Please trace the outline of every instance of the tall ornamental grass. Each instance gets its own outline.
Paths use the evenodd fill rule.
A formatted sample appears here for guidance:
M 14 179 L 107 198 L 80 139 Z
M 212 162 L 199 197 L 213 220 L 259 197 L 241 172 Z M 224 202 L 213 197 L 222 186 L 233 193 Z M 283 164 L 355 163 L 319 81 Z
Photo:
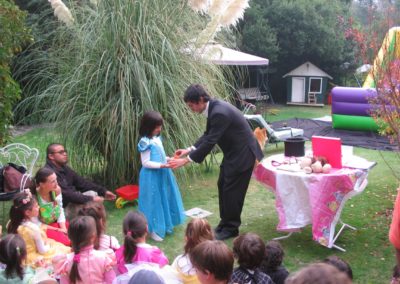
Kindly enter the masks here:
M 145 111 L 152 110 L 159 111 L 164 118 L 163 141 L 167 154 L 172 155 L 174 149 L 191 145 L 204 129 L 204 119 L 192 114 L 185 105 L 182 98 L 185 88 L 192 83 L 200 83 L 205 85 L 213 96 L 229 96 L 229 85 L 225 70 L 220 67 L 201 61 L 187 51 L 188 43 L 194 40 L 206 24 L 203 16 L 197 14 L 187 7 L 185 1 L 169 0 L 102 0 L 91 6 L 79 5 L 70 7 L 74 20 L 71 25 L 58 25 L 56 39 L 47 48 L 46 56 L 39 57 L 45 62 L 35 62 L 44 68 L 31 81 L 37 84 L 46 79 L 46 89 L 27 98 L 21 104 L 19 110 L 29 109 L 42 114 L 45 120 L 53 122 L 60 131 L 64 142 L 71 151 L 74 167 L 87 173 L 98 172 L 109 186 L 117 186 L 130 182 L 137 182 L 138 173 L 140 168 L 140 156 L 136 148 L 139 138 L 138 133 L 140 118 Z M 185 174 L 180 169 L 177 174 Z

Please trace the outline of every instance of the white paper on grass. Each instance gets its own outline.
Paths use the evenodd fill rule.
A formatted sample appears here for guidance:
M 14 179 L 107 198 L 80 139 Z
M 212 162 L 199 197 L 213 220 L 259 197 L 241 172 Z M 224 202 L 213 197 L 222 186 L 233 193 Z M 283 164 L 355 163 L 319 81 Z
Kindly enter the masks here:
M 212 213 L 206 210 L 196 207 L 191 209 L 190 209 L 186 211 L 185 212 L 186 215 L 193 218 L 204 218 L 208 216 L 212 215 Z

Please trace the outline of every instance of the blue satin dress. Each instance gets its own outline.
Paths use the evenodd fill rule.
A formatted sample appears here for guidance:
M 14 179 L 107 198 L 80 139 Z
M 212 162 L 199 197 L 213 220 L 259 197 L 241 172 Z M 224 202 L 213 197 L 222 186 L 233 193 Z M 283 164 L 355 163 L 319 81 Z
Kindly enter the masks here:
M 171 169 L 167 168 L 150 168 L 142 167 L 140 171 L 139 180 L 139 210 L 147 217 L 149 233 L 153 232 L 164 239 L 166 233 L 172 233 L 174 226 L 181 224 L 185 221 L 184 209 L 180 192 L 174 175 Z M 162 163 L 166 163 L 166 155 L 163 147 L 161 141 L 157 143 L 156 139 L 160 139 L 160 137 L 147 138 L 142 136 L 138 144 L 138 149 L 140 153 L 150 149 L 150 161 Z

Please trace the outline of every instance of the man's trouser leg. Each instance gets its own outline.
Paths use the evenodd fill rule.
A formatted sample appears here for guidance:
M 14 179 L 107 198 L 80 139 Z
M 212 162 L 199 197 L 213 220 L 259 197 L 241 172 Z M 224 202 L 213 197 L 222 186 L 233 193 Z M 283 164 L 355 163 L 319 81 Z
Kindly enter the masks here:
M 241 223 L 241 214 L 247 190 L 253 170 L 253 167 L 241 173 L 231 176 L 227 176 L 225 175 L 223 166 L 221 166 L 219 178 L 218 182 L 219 200 L 220 222 L 216 230 L 225 230 L 234 232 L 238 232 L 239 227 Z

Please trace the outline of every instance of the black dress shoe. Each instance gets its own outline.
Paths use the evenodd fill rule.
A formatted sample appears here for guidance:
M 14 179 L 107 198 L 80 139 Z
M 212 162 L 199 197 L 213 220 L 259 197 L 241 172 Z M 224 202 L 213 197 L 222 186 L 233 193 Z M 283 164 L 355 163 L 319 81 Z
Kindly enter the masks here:
M 215 234 L 220 233 L 223 229 L 223 227 L 219 225 L 218 226 L 214 228 L 214 232 Z
M 218 231 L 220 232 L 216 232 L 216 236 L 215 236 L 217 240 L 224 240 L 238 236 L 238 232 L 236 231 L 232 231 L 222 230 Z

